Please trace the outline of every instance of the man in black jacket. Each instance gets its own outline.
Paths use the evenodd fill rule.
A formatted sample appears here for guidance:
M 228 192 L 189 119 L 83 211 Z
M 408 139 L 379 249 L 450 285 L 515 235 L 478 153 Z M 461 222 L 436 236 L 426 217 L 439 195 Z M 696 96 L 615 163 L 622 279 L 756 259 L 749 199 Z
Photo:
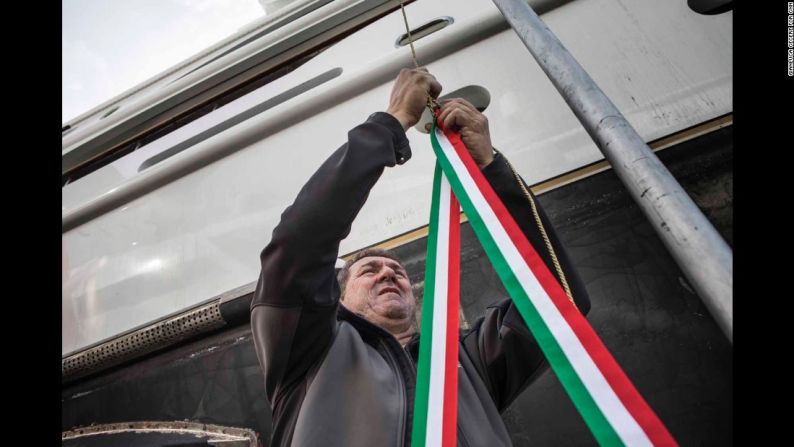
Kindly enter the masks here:
M 378 112 L 348 133 L 348 142 L 331 155 L 303 187 L 295 201 L 284 213 L 261 257 L 262 268 L 252 304 L 251 321 L 256 350 L 264 372 L 266 392 L 273 411 L 272 446 L 328 446 L 333 447 L 410 446 L 419 337 L 414 320 L 415 301 L 408 276 L 397 258 L 386 252 L 367 252 L 349 261 L 340 276 L 345 291 L 342 295 L 334 269 L 340 241 L 348 235 L 353 221 L 385 167 L 403 164 L 412 156 L 404 130 L 418 122 L 429 95 L 436 99 L 442 86 L 425 70 L 402 70 L 395 82 L 387 112 Z M 510 299 L 501 299 L 459 337 L 458 444 L 467 447 L 512 445 L 500 414 L 543 369 L 545 358 Z M 446 127 L 458 130 L 473 159 L 556 278 L 556 272 L 524 194 L 502 156 L 493 153 L 486 118 L 465 100 L 445 101 L 440 117 Z M 588 297 L 544 213 L 539 212 L 569 283 L 577 306 L 585 315 L 589 309 Z

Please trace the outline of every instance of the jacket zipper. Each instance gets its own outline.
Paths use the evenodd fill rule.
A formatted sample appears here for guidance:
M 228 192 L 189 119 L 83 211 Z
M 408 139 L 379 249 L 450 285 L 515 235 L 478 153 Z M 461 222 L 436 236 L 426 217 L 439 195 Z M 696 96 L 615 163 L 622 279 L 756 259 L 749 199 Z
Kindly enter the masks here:
M 408 424 L 408 417 L 413 408 L 413 403 L 414 397 L 408 392 L 407 385 L 408 380 L 411 380 L 415 390 L 416 375 L 415 366 L 409 354 L 390 333 L 359 316 L 345 310 L 341 311 L 343 318 L 348 320 L 360 329 L 374 334 L 378 336 L 378 341 L 382 344 L 383 350 L 392 366 L 401 377 L 400 384 L 402 388 L 404 397 L 404 403 L 402 427 L 400 435 L 402 439 L 397 445 L 401 444 L 405 447 L 411 447 L 409 430 L 412 430 L 412 424 Z M 404 360 L 400 360 L 399 356 L 407 357 L 408 367 L 404 369 Z M 409 370 L 406 374 L 405 369 Z
M 405 373 L 399 364 L 399 362 L 396 358 L 392 348 L 387 340 L 381 339 L 380 342 L 384 349 L 384 351 L 388 353 L 388 360 L 392 367 L 400 376 L 399 385 L 403 394 L 403 404 L 400 437 L 397 444 L 406 447 L 410 447 L 410 443 L 407 441 L 408 437 L 406 435 L 408 428 L 409 400 L 411 400 L 407 389 Z
M 416 370 L 417 368 L 409 352 L 405 348 L 401 347 L 402 355 L 407 358 L 408 363 L 409 367 L 409 375 L 413 383 L 414 395 L 408 397 L 408 393 L 406 389 L 407 402 L 409 405 L 406 409 L 406 422 L 410 413 L 411 416 L 411 423 L 410 427 L 406 426 L 404 433 L 409 429 L 412 430 L 413 424 L 413 411 L 415 396 L 417 372 Z M 411 442 L 406 440 L 405 446 L 410 447 Z

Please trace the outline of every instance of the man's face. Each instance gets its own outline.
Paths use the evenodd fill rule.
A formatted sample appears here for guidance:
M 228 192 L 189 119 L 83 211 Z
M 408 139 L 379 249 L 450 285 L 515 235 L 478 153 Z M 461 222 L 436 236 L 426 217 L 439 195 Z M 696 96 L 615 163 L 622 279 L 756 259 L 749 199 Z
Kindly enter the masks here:
M 412 292 L 410 281 L 404 268 L 396 261 L 390 258 L 375 256 L 369 256 L 361 259 L 350 266 L 344 297 L 342 304 L 350 310 L 385 328 L 400 326 L 408 322 L 413 322 L 415 307 L 415 299 Z

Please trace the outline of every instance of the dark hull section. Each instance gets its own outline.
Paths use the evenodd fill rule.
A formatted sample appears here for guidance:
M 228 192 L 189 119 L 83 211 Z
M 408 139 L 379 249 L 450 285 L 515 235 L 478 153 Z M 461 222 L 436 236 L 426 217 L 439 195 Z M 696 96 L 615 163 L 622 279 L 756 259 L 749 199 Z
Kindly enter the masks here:
M 593 304 L 588 320 L 621 366 L 681 445 L 716 446 L 732 445 L 732 349 L 637 206 L 631 200 L 612 170 L 551 191 L 539 197 L 586 285 Z M 68 386 L 62 392 L 63 430 L 95 423 L 184 420 L 254 429 L 266 446 L 271 424 L 260 369 L 253 349 L 249 326 L 243 324 Z M 731 126 L 658 153 L 662 159 L 727 240 L 732 244 L 732 130 Z M 572 446 L 595 445 L 595 441 L 551 370 L 538 379 L 503 415 L 517 446 Z M 462 306 L 467 320 L 472 321 L 490 304 L 506 294 L 468 225 L 462 227 Z M 426 238 L 405 245 L 395 250 L 405 261 L 414 283 L 423 281 Z
M 257 433 L 262 441 L 267 441 L 270 431 L 269 406 L 265 397 L 262 375 L 252 344 L 250 327 L 246 325 L 227 330 L 148 358 L 97 377 L 83 381 L 64 389 L 62 396 L 62 426 L 64 430 L 93 423 L 99 424 L 136 421 L 176 421 L 187 420 L 215 425 L 250 428 Z
M 593 305 L 587 319 L 642 395 L 682 446 L 732 446 L 732 348 L 640 210 L 629 197 L 613 171 L 608 171 L 541 196 L 541 201 L 558 231 L 590 294 Z M 659 153 L 660 158 L 714 224 L 728 243 L 732 244 L 732 131 L 730 127 Z M 548 372 L 514 402 L 504 416 L 516 446 L 574 446 L 597 445 L 552 371 Z

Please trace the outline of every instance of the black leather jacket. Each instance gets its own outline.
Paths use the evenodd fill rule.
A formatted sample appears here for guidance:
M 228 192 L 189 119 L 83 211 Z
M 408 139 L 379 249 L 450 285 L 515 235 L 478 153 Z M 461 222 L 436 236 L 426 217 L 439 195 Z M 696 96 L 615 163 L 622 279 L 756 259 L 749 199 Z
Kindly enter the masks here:
M 262 268 L 252 304 L 251 321 L 257 355 L 264 372 L 266 392 L 273 414 L 272 446 L 370 447 L 410 445 L 418 352 L 418 336 L 403 348 L 390 333 L 338 305 L 339 289 L 334 268 L 340 241 L 348 235 L 353 221 L 385 167 L 392 167 L 411 158 L 407 138 L 398 121 L 386 113 L 377 113 L 348 133 L 348 142 L 331 155 L 305 185 L 294 202 L 284 213 L 261 257 Z M 509 298 L 492 306 L 466 331 L 461 332 L 459 350 L 458 445 L 494 447 L 512 445 L 500 414 L 535 377 L 545 370 L 546 360 Z M 483 172 L 551 271 L 556 274 L 526 199 L 502 156 L 498 156 Z M 589 311 L 588 297 L 547 219 L 541 214 L 581 312 Z

